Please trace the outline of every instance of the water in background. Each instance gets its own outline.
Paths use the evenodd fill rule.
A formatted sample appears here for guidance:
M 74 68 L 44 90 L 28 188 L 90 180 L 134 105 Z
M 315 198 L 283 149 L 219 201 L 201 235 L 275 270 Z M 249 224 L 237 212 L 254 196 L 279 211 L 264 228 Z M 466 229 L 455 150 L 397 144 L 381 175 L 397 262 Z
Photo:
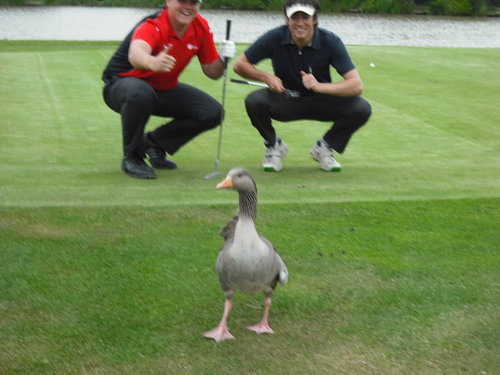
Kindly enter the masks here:
M 320 14 L 319 24 L 340 36 L 346 44 L 453 47 L 473 47 L 500 48 L 500 20 L 495 18 L 475 18 L 420 16 L 390 16 L 351 14 Z M 68 7 L 0 7 L 0 39 L 17 40 L 121 40 L 137 21 L 158 9 L 95 7 Z M 270 12 L 207 10 L 202 9 L 201 13 L 209 22 L 214 32 L 214 38 L 217 43 L 225 37 L 226 19 L 232 19 L 231 40 L 242 43 L 250 43 L 258 36 L 269 29 L 284 23 L 284 18 L 281 12 Z

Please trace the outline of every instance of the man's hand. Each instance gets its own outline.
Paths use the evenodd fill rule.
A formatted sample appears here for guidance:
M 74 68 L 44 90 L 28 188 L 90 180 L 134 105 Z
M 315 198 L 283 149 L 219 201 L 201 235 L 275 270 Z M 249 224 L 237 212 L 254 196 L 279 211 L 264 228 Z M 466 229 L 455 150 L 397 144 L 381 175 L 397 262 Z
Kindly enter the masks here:
M 308 90 L 315 91 L 319 83 L 318 82 L 314 76 L 315 75 L 308 73 L 310 74 L 303 72 L 305 71 L 301 71 L 302 80 L 304 87 Z
M 219 54 L 219 55 L 225 59 L 233 59 L 236 53 L 236 47 L 234 42 L 230 40 L 225 40 L 220 43 Z
M 278 77 L 273 75 L 268 75 L 266 80 L 265 81 L 271 91 L 278 93 L 283 93 L 287 90 L 286 89 L 283 84 L 282 80 Z
M 155 56 L 151 56 L 147 57 L 146 63 L 146 67 L 155 72 L 163 72 L 167 73 L 171 71 L 174 67 L 177 60 L 172 56 L 168 54 L 169 50 L 170 50 L 171 46 L 167 46 L 165 49 Z

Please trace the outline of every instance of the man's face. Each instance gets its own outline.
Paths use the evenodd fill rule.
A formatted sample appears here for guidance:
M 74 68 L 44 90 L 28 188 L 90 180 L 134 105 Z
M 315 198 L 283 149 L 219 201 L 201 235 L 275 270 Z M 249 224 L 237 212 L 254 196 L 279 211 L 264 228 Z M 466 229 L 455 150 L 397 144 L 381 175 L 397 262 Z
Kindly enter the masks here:
M 200 9 L 200 4 L 198 0 L 166 0 L 166 2 L 171 19 L 177 23 L 181 25 L 189 25 L 194 19 L 198 13 Z
M 302 12 L 295 12 L 291 17 L 287 19 L 287 23 L 291 32 L 292 38 L 297 44 L 301 45 L 309 43 L 312 39 L 314 34 L 314 27 L 316 22 L 313 17 L 306 14 Z

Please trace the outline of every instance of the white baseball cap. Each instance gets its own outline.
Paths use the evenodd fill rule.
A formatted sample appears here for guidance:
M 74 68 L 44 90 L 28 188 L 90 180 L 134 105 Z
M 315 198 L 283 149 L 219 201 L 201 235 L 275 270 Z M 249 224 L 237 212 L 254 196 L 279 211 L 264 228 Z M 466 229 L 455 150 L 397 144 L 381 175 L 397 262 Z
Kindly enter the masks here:
M 314 7 L 310 5 L 302 4 L 296 4 L 286 8 L 286 14 L 289 19 L 294 13 L 298 12 L 302 12 L 310 16 L 314 15 L 316 11 Z

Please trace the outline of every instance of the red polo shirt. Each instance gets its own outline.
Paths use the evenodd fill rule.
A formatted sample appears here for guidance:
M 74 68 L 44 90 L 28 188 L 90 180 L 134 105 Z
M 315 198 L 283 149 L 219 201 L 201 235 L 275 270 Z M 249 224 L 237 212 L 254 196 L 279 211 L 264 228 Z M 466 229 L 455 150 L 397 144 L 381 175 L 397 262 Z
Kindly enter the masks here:
M 199 13 L 193 21 L 192 21 L 183 37 L 179 38 L 176 34 L 171 24 L 167 8 L 155 19 L 149 19 L 137 27 L 131 40 L 143 40 L 147 42 L 152 49 L 152 55 L 156 55 L 169 46 L 170 48 L 168 53 L 176 59 L 175 67 L 169 73 L 157 73 L 150 70 L 143 70 L 134 68 L 126 72 L 120 73 L 119 76 L 130 76 L 139 78 L 147 82 L 156 90 L 169 90 L 177 85 L 179 76 L 193 57 L 197 56 L 201 64 L 208 64 L 220 58 L 213 40 L 213 34 L 206 20 Z

